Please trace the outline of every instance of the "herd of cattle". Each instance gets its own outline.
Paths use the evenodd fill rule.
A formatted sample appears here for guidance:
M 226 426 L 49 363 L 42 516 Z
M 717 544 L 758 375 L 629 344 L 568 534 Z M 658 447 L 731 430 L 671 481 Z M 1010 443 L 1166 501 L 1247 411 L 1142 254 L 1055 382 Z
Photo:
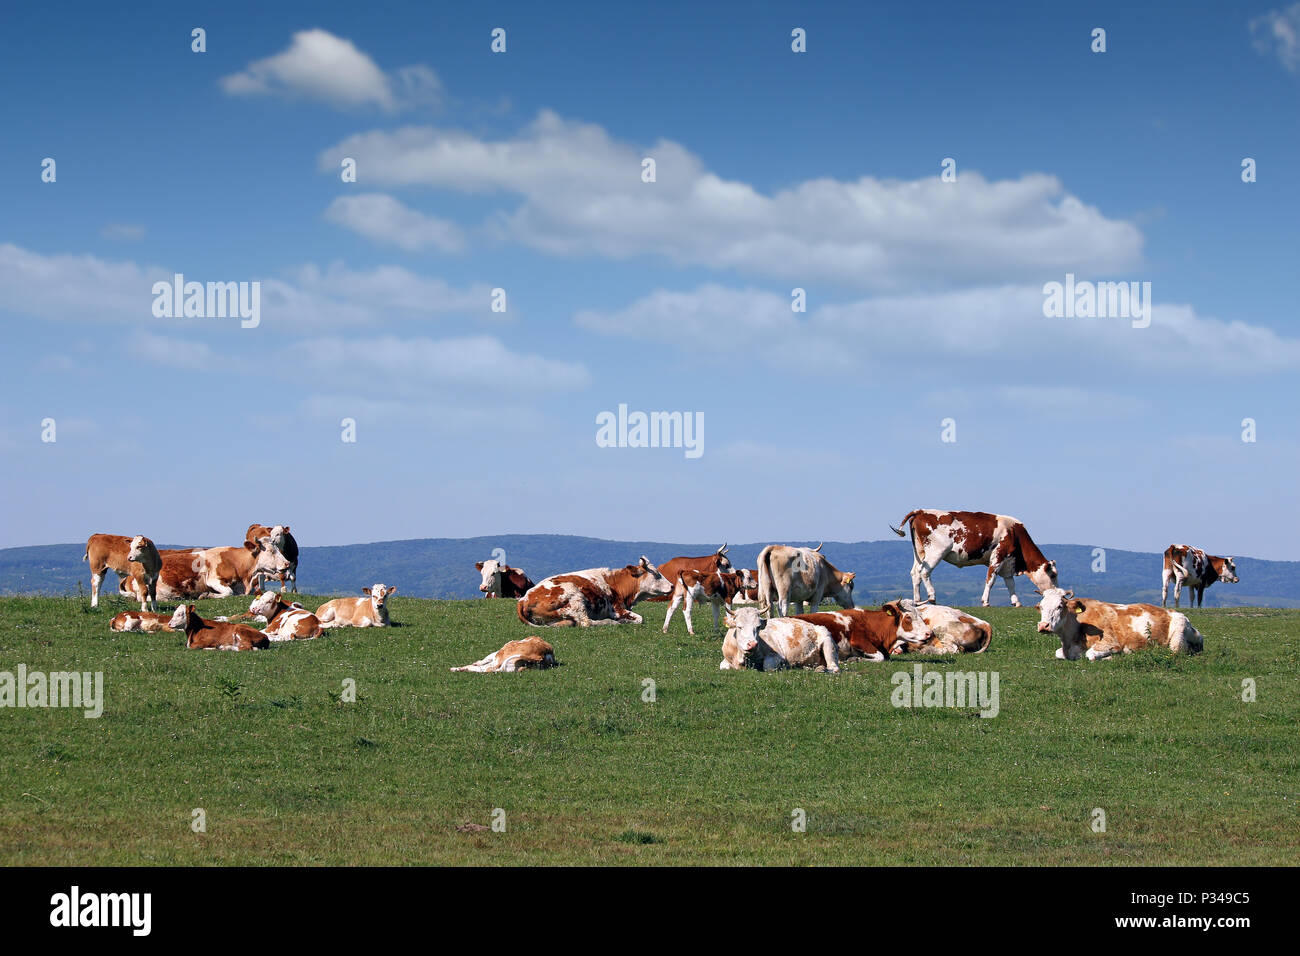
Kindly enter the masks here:
M 816 548 L 770 545 L 760 551 L 756 569 L 734 569 L 724 546 L 701 558 L 676 557 L 656 567 L 643 555 L 637 564 L 556 574 L 535 584 L 523 571 L 495 559 L 477 563 L 483 596 L 516 599 L 518 619 L 526 626 L 574 627 L 643 622 L 631 609 L 638 601 L 670 601 L 663 628 L 664 634 L 680 606 L 688 633 L 694 635 L 692 610 L 702 600 L 712 605 L 715 632 L 725 611 L 721 669 L 807 667 L 838 673 L 840 661 L 856 657 L 878 662 L 902 653 L 951 654 L 984 652 L 992 640 L 991 624 L 957 609 L 938 605 L 930 574 L 940 562 L 988 569 L 981 604 L 987 606 L 995 577 L 1002 577 L 1016 607 L 1015 575 L 1026 574 L 1040 595 L 1038 632 L 1059 638 L 1058 658 L 1095 660 L 1158 645 L 1176 652 L 1200 652 L 1204 639 L 1181 612 L 1167 609 L 1169 584 L 1173 584 L 1176 610 L 1185 585 L 1201 606 L 1205 589 L 1217 581 L 1238 582 L 1233 558 L 1214 556 L 1187 545 L 1171 545 L 1164 553 L 1161 606 L 1115 604 L 1080 598 L 1058 586 L 1056 565 L 1042 554 L 1020 521 L 1006 515 L 916 509 L 891 529 L 902 538 L 911 530 L 913 598 L 889 601 L 877 609 L 857 609 L 853 600 L 854 572 L 841 572 Z M 283 597 L 288 584 L 296 592 L 298 548 L 288 526 L 250 525 L 243 546 L 159 551 L 147 536 L 91 535 L 83 559 L 91 563 L 93 608 L 107 569 L 118 573 L 120 595 L 140 601 L 140 610 L 117 614 L 110 626 L 117 631 L 183 631 L 188 648 L 243 650 L 266 647 L 272 642 L 311 639 L 334 627 L 386 627 L 390 622 L 385 599 L 397 590 L 379 583 L 361 590 L 365 597 L 335 599 L 312 611 Z M 532 635 L 454 671 L 495 672 L 554 665 L 554 647 Z M 246 615 L 208 620 L 198 615 L 193 599 L 242 593 L 256 595 Z M 158 598 L 181 602 L 171 615 L 157 613 Z M 238 618 L 265 622 L 263 630 L 237 622 Z M 272 578 L 280 583 L 280 592 L 260 588 Z M 826 597 L 840 610 L 818 610 Z

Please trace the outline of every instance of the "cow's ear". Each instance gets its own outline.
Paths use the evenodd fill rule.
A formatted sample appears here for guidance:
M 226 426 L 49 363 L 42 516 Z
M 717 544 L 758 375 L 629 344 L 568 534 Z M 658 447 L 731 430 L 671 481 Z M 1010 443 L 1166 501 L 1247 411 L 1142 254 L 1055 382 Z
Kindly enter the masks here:
M 1079 613 L 1085 611 L 1085 605 L 1083 600 L 1077 599 L 1073 599 L 1068 606 L 1069 610 L 1075 613 Z
M 881 610 L 890 615 L 892 618 L 897 619 L 902 615 L 898 604 L 894 602 L 890 602 L 882 605 Z
M 359 590 L 362 593 L 368 595 L 372 592 L 370 588 L 363 588 Z
M 849 583 L 853 581 L 856 575 L 856 572 L 848 572 L 845 577 L 845 583 Z
M 260 549 L 260 544 L 250 541 L 244 541 L 244 548 L 251 552 L 255 552 Z
M 283 529 L 284 533 L 288 534 L 290 531 L 290 526 L 286 525 L 281 527 L 283 527 Z
M 476 562 L 475 565 L 476 570 L 481 571 L 483 568 L 485 562 Z
M 385 594 L 390 595 L 396 593 L 398 589 L 397 586 L 391 586 L 386 589 Z

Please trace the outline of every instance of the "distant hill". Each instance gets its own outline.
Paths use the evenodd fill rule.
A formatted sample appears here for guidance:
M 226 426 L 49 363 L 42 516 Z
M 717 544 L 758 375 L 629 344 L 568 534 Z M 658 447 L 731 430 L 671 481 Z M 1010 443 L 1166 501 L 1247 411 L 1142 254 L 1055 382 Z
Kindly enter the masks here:
M 478 598 L 479 577 L 473 566 L 502 548 L 509 564 L 522 568 L 536 581 L 556 572 L 633 563 L 644 553 L 657 563 L 678 555 L 710 554 L 721 542 L 684 544 L 614 541 L 565 535 L 502 535 L 462 539 L 432 538 L 327 547 L 303 547 L 300 554 L 299 588 L 313 594 L 349 594 L 378 581 L 399 587 L 399 594 L 418 597 Z M 1043 551 L 1057 561 L 1061 583 L 1083 595 L 1111 601 L 1159 603 L 1161 554 L 1106 549 L 1104 573 L 1093 573 L 1093 545 L 1044 544 Z M 81 559 L 84 543 L 0 549 L 0 594 L 74 594 L 89 589 L 89 570 Z M 852 543 L 826 542 L 822 550 L 839 569 L 857 571 L 855 593 L 863 604 L 910 594 L 911 549 L 908 540 L 892 540 Z M 1206 606 L 1246 606 L 1300 607 L 1300 563 L 1236 558 L 1241 584 L 1216 584 L 1206 592 Z M 980 568 L 957 569 L 943 563 L 932 576 L 942 604 L 977 605 L 985 576 Z M 736 566 L 754 567 L 762 544 L 733 544 L 728 552 Z M 1033 585 L 1023 575 L 1016 580 L 1022 603 L 1033 603 Z M 1006 588 L 999 579 L 991 595 L 995 604 L 1009 604 Z M 784 543 L 815 546 L 818 541 Z

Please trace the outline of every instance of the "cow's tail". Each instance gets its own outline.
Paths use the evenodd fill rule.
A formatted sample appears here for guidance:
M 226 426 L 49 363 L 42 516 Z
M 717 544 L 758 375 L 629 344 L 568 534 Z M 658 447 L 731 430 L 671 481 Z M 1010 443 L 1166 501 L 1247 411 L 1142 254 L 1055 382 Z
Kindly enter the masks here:
M 770 555 L 772 546 L 768 545 L 759 553 L 757 570 L 758 576 L 758 596 L 757 605 L 760 613 L 771 614 L 770 592 L 772 587 L 772 575 L 770 567 Z
M 916 515 L 920 513 L 921 509 L 910 511 L 900 522 L 898 527 L 891 525 L 889 527 L 898 537 L 907 537 L 904 530 Z
M 88 563 L 89 553 L 89 545 L 87 545 L 84 552 L 81 560 Z
M 516 610 L 519 620 L 526 626 L 535 626 L 535 624 L 525 613 L 523 607 L 525 598 L 521 597 L 516 602 Z

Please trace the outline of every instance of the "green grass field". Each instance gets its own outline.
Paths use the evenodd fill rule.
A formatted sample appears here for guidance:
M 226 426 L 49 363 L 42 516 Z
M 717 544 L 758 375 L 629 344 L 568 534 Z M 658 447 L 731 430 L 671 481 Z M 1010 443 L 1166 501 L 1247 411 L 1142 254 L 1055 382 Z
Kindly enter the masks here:
M 1192 611 L 1191 620 L 1206 636 L 1206 653 L 1190 659 L 1155 651 L 1097 663 L 1056 661 L 1053 641 L 1035 633 L 1036 610 L 985 609 L 996 631 L 986 655 L 849 663 L 842 674 L 723 672 L 707 607 L 697 613 L 697 637 L 659 631 L 667 605 L 638 605 L 647 623 L 576 631 L 527 629 L 515 619 L 513 601 L 390 600 L 394 629 L 335 630 L 322 639 L 247 653 L 188 652 L 177 635 L 113 634 L 107 621 L 126 605 L 112 598 L 92 612 L 85 597 L 0 599 L 0 670 L 103 671 L 107 703 L 97 721 L 70 710 L 0 709 L 0 861 L 9 864 L 723 864 L 1293 864 L 1300 848 L 1297 646 L 1300 612 L 1247 609 Z M 893 708 L 891 675 L 920 661 L 928 669 L 986 670 L 999 673 L 1000 714 L 985 720 L 974 710 Z M 531 632 L 553 641 L 563 666 L 550 671 L 487 675 L 448 672 Z M 204 617 L 247 609 L 247 597 L 200 602 Z M 346 678 L 356 680 L 357 702 L 339 699 Z M 1241 700 L 1244 678 L 1256 681 L 1257 701 Z M 1092 831 L 1094 807 L 1106 812 L 1106 832 Z M 206 833 L 190 828 L 196 807 L 206 814 Z M 806 833 L 790 826 L 796 807 L 806 812 Z M 495 808 L 504 810 L 505 832 L 491 830 Z M 655 701 L 643 701 L 645 678 L 655 681 Z

